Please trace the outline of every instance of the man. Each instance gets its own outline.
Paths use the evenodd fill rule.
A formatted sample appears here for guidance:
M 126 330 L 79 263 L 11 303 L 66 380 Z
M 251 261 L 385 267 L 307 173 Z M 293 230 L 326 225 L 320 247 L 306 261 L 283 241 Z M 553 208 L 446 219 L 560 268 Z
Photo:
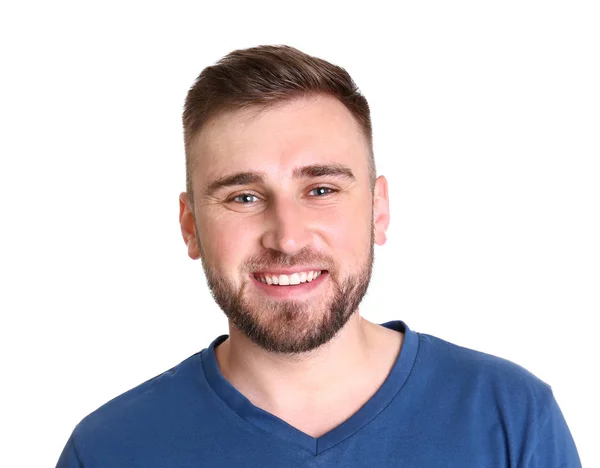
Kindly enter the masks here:
M 77 425 L 58 462 L 58 467 L 447 467 L 580 467 L 576 448 L 550 388 L 518 365 L 414 332 L 399 320 L 377 325 L 362 318 L 357 310 L 371 277 L 374 244 L 384 245 L 389 218 L 387 182 L 382 176 L 376 178 L 368 103 L 345 70 L 289 47 L 266 46 L 233 52 L 202 72 L 187 96 L 183 117 L 187 167 L 187 191 L 180 196 L 180 225 L 190 258 L 201 260 L 213 297 L 229 319 L 229 334 L 216 338 L 210 346 L 166 372 L 129 391 L 96 410 Z

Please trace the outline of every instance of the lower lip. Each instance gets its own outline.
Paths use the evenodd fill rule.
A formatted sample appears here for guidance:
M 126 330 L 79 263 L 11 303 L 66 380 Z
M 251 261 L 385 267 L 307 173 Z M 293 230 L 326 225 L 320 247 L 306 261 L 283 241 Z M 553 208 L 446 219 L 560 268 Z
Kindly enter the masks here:
M 263 293 L 272 297 L 281 298 L 291 298 L 304 295 L 311 292 L 319 286 L 325 280 L 328 275 L 324 270 L 318 277 L 310 282 L 306 282 L 295 285 L 280 286 L 276 285 L 269 285 L 258 280 L 251 274 L 251 279 L 254 285 Z

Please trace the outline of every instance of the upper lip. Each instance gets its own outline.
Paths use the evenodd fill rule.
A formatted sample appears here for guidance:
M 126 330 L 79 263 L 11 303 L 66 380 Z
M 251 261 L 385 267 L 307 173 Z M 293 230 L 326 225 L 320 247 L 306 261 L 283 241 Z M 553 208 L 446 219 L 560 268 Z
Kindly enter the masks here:
M 252 272 L 255 274 L 260 274 L 279 275 L 283 274 L 284 275 L 288 275 L 296 273 L 314 271 L 325 271 L 325 269 L 318 267 L 314 267 L 310 266 L 308 267 L 298 267 L 283 269 L 266 269 Z

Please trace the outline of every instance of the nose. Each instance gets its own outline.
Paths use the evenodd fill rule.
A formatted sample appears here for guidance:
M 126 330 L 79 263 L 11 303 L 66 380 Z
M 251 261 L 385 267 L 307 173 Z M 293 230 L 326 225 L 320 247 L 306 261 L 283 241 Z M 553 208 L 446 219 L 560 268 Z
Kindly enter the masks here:
M 296 201 L 289 199 L 274 200 L 266 210 L 265 229 L 261 242 L 264 248 L 276 250 L 289 255 L 293 255 L 309 244 L 310 240 L 310 234 L 307 216 L 305 212 L 305 208 Z

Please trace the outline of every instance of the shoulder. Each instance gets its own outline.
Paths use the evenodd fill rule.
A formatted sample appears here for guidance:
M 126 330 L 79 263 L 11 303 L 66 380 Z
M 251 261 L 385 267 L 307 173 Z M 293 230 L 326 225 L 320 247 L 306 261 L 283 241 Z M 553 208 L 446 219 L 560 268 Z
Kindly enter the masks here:
M 430 366 L 439 371 L 443 369 L 466 376 L 472 377 L 484 373 L 486 377 L 495 378 L 500 377 L 508 384 L 524 384 L 549 389 L 548 385 L 531 372 L 520 365 L 504 358 L 458 345 L 434 336 L 417 332 L 419 340 L 419 346 L 418 357 L 424 365 Z
M 73 432 L 73 439 L 81 444 L 93 440 L 94 444 L 101 443 L 104 439 L 119 437 L 119 434 L 130 434 L 138 431 L 142 428 L 149 428 L 156 425 L 158 421 L 165 423 L 170 419 L 169 415 L 177 416 L 180 412 L 185 411 L 185 402 L 190 400 L 190 395 L 198 396 L 198 386 L 201 382 L 198 374 L 202 372 L 201 351 L 191 356 L 172 368 L 150 379 L 112 399 L 95 410 L 82 419 Z
M 431 381 L 439 382 L 447 392 L 468 395 L 487 404 L 497 404 L 508 409 L 511 413 L 526 410 L 536 412 L 540 417 L 553 399 L 551 387 L 531 372 L 518 364 L 503 358 L 457 345 L 430 335 L 418 333 L 419 341 L 415 370 Z
M 506 359 L 457 345 L 433 336 L 419 333 L 417 356 L 412 374 L 414 386 L 434 409 L 437 420 L 442 414 L 452 419 L 456 432 L 460 433 L 460 424 L 464 424 L 465 432 L 469 438 L 478 437 L 472 433 L 475 427 L 481 433 L 482 443 L 488 443 L 490 439 L 500 441 L 496 447 L 503 447 L 511 460 L 520 460 L 519 466 L 526 460 L 526 465 L 533 467 L 568 466 L 581 467 L 573 440 L 550 386 L 525 368 Z

